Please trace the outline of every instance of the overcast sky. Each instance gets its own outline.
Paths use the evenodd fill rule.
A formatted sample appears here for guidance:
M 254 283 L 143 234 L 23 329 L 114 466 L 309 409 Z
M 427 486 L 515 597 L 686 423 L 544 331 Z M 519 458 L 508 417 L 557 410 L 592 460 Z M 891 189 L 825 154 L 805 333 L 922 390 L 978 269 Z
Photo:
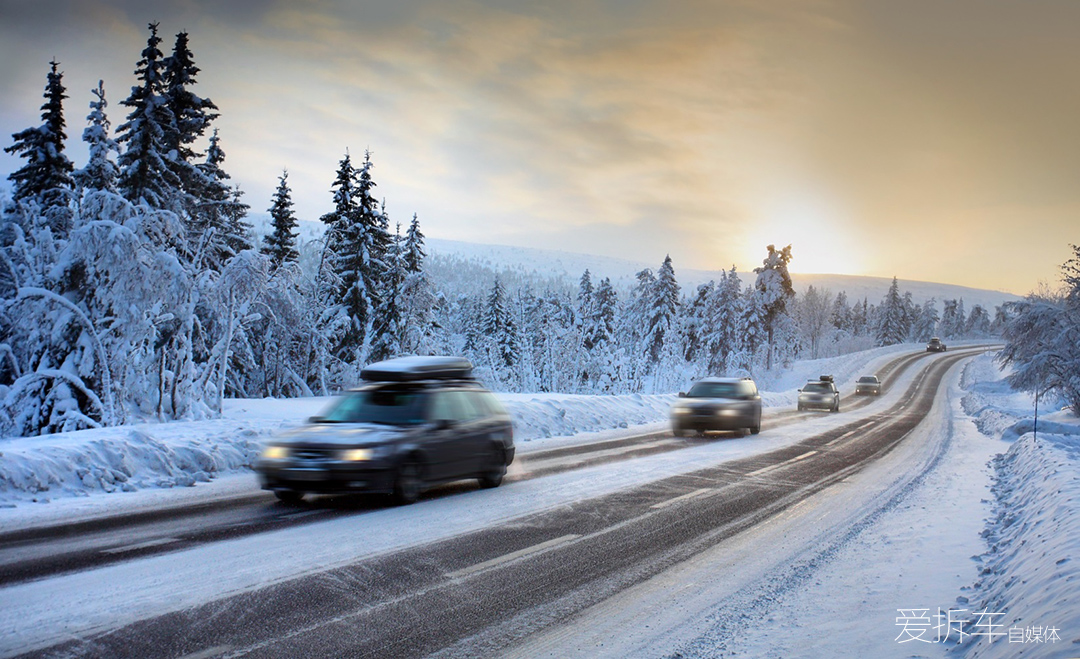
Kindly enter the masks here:
M 1026 293 L 1043 281 L 1055 284 L 1080 228 L 1080 1 L 882 0 L 869 2 L 721 0 L 523 1 L 383 0 L 112 1 L 0 0 L 0 140 L 7 147 L 11 133 L 38 123 L 49 59 L 57 58 L 64 73 L 70 156 L 81 167 L 86 153 L 79 140 L 94 85 L 104 79 L 113 126 L 120 125 L 149 21 L 158 21 L 167 54 L 178 31 L 187 30 L 200 73 L 195 91 L 217 103 L 225 164 L 255 212 L 265 212 L 282 169 L 287 167 L 299 217 L 313 220 L 331 208 L 330 183 L 347 148 L 356 160 L 371 150 L 376 184 L 393 221 L 407 223 L 415 211 L 430 237 L 551 248 L 635 259 L 658 265 L 670 253 L 676 267 L 753 269 L 770 243 L 793 245 L 792 271 L 890 276 Z M 3 153 L 0 168 L 4 177 L 20 164 Z

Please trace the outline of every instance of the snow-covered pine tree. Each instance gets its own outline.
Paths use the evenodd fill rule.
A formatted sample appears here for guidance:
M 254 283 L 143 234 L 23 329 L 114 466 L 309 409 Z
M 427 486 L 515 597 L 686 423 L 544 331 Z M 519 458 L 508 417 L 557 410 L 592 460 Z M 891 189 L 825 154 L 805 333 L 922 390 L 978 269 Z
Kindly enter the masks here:
M 695 295 L 688 305 L 683 305 L 683 312 L 680 326 L 681 340 L 683 347 L 683 361 L 690 363 L 706 362 L 698 367 L 700 373 L 707 372 L 707 363 L 710 356 L 708 348 L 708 327 L 713 311 L 711 305 L 715 298 L 715 282 L 711 280 L 697 287 Z
M 491 365 L 501 376 L 501 380 L 505 381 L 508 369 L 516 364 L 518 352 L 518 340 L 516 327 L 509 306 L 508 296 L 498 277 L 496 277 L 491 292 L 488 296 L 484 308 L 482 331 L 487 340 L 487 348 L 489 352 Z
M 939 333 L 942 338 L 947 339 L 959 338 L 963 334 L 964 326 L 966 319 L 964 315 L 962 300 L 952 299 L 946 299 L 944 302 L 944 308 L 939 327 Z
M 755 304 L 762 310 L 761 320 L 764 324 L 764 332 L 768 349 L 765 368 L 771 370 L 774 359 L 775 339 L 776 329 L 781 325 L 781 317 L 786 315 L 787 302 L 795 296 L 790 275 L 787 267 L 792 257 L 791 244 L 779 251 L 772 245 L 767 245 L 768 254 L 761 267 L 755 268 L 756 277 L 755 286 L 759 299 Z
M 741 333 L 742 301 L 742 284 L 734 265 L 730 271 L 721 271 L 721 278 L 714 290 L 710 307 L 713 314 L 710 318 L 708 344 L 710 352 L 710 360 L 708 366 L 709 373 L 716 375 L 727 373 L 731 364 L 731 357 L 739 348 L 743 340 Z
M 110 124 L 105 109 L 108 105 L 102 81 L 100 79 L 97 88 L 90 90 L 96 100 L 90 102 L 90 112 L 87 118 L 88 125 L 83 131 L 82 140 L 88 144 L 89 158 L 85 167 L 75 172 L 73 178 L 81 191 L 99 191 L 116 192 L 116 184 L 119 171 L 111 154 L 119 155 L 119 146 L 109 135 Z
M 386 266 L 385 259 L 390 237 L 381 229 L 386 219 L 373 195 L 375 183 L 372 178 L 370 152 L 366 152 L 364 163 L 360 170 L 353 168 L 348 153 L 341 162 L 334 185 L 335 210 L 323 216 L 323 221 L 329 225 L 326 234 L 326 250 L 327 262 L 336 282 L 331 298 L 330 310 L 336 321 L 334 352 L 342 362 L 358 367 L 373 357 L 372 348 L 376 332 L 384 331 L 386 318 L 381 316 L 381 294 Z
M 291 190 L 287 182 L 288 172 L 284 169 L 282 174 L 279 178 L 279 184 L 272 198 L 272 205 L 268 210 L 270 214 L 273 228 L 271 232 L 265 236 L 262 251 L 269 256 L 271 272 L 275 271 L 285 263 L 298 261 L 299 255 L 295 245 L 298 235 L 295 231 L 297 224 L 297 220 L 292 209 Z
M 577 298 L 577 318 L 582 328 L 582 336 L 583 346 L 586 351 L 592 351 L 594 340 L 592 333 L 593 328 L 590 321 L 594 316 L 594 289 L 591 279 L 591 274 L 587 268 L 583 273 L 579 283 Z
M 403 290 L 407 273 L 404 256 L 405 250 L 404 240 L 400 233 L 400 223 L 383 258 L 384 266 L 381 281 L 376 331 L 372 346 L 372 360 L 388 359 L 402 354 L 403 347 L 405 340 L 403 314 Z
M 418 273 L 422 271 L 423 261 L 426 256 L 424 248 L 424 234 L 421 232 L 417 214 L 414 213 L 405 237 L 405 246 L 404 255 L 406 270 L 410 273 Z
M 434 320 L 433 311 L 438 302 L 430 281 L 424 270 L 424 261 L 426 254 L 424 247 L 424 236 L 421 231 L 417 215 L 414 213 L 404 239 L 403 254 L 404 277 L 401 296 L 402 351 L 407 354 L 434 354 L 440 351 L 435 344 L 434 337 L 439 327 Z
M 189 193 L 199 198 L 201 185 L 197 171 L 191 166 L 200 155 L 192 148 L 195 141 L 203 135 L 211 122 L 220 115 L 215 112 L 218 108 L 210 99 L 197 96 L 190 89 L 196 82 L 196 76 L 200 70 L 195 64 L 189 45 L 189 34 L 183 31 L 177 34 L 172 54 L 162 60 L 162 71 L 165 101 L 174 119 L 174 125 L 165 133 L 165 145 L 168 151 L 175 151 L 177 155 L 171 161 Z
M 118 128 L 116 141 L 126 147 L 118 160 L 120 175 L 118 186 L 123 195 L 134 203 L 144 202 L 152 208 L 181 211 L 182 183 L 170 163 L 169 148 L 169 134 L 175 130 L 175 119 L 165 96 L 165 83 L 162 72 L 162 53 L 158 47 L 162 40 L 157 36 L 158 23 L 149 23 L 150 36 L 135 71 L 139 84 L 133 87 L 130 96 L 120 104 L 131 109 L 126 122 Z
M 656 279 L 652 286 L 646 291 L 647 299 L 645 322 L 644 348 L 647 352 L 649 367 L 655 367 L 660 361 L 660 357 L 666 340 L 674 340 L 675 336 L 667 336 L 673 326 L 679 310 L 679 287 L 675 277 L 671 257 L 667 255 L 656 275 Z
M 26 163 L 7 178 L 14 183 L 13 197 L 15 201 L 35 201 L 56 237 L 60 239 L 65 238 L 70 230 L 71 213 L 68 207 L 73 197 L 74 181 L 72 177 L 73 166 L 64 151 L 66 138 L 62 102 L 67 97 L 62 82 L 63 73 L 58 70 L 59 64 L 55 59 L 51 61 L 44 94 L 45 103 L 41 106 L 43 125 L 13 134 L 14 143 L 3 150 L 8 153 L 14 154 L 25 159 Z
M 915 325 L 912 330 L 913 340 L 919 342 L 926 342 L 935 335 L 940 318 L 936 306 L 936 299 L 930 298 L 924 302 Z
M 834 300 L 830 315 L 830 321 L 835 329 L 849 334 L 853 333 L 854 328 L 854 324 L 852 316 L 853 312 L 848 302 L 848 297 L 846 291 L 842 291 L 837 294 Z
M 988 312 L 980 304 L 975 304 L 972 308 L 965 324 L 965 332 L 966 336 L 974 338 L 984 338 L 990 335 L 990 329 L 991 321 Z
M 198 195 L 189 194 L 188 198 L 192 207 L 189 225 L 193 245 L 189 248 L 193 256 L 193 261 L 199 269 L 207 269 L 219 272 L 223 270 L 228 260 L 243 251 L 253 249 L 252 226 L 246 219 L 249 206 L 240 201 L 242 192 L 228 183 L 230 176 L 222 167 L 225 157 L 216 128 L 211 135 L 205 161 L 196 165 L 199 175 L 199 186 Z
M 903 301 L 899 291 L 898 281 L 895 276 L 879 308 L 878 322 L 875 334 L 875 341 L 877 346 L 885 346 L 898 344 L 904 341 L 908 333 L 905 323 L 905 313 Z
M 617 294 L 608 277 L 604 277 L 593 293 L 592 315 L 587 319 L 586 330 L 591 346 L 586 359 L 586 370 L 588 374 L 588 391 L 596 393 L 613 393 L 619 385 L 621 369 L 620 359 L 616 346 L 616 317 L 618 306 Z

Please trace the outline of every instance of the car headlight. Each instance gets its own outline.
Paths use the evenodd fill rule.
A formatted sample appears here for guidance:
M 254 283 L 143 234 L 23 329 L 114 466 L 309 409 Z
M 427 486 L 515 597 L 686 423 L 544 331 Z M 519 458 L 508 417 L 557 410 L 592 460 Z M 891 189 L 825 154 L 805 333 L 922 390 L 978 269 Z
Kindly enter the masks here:
M 680 406 L 672 407 L 672 413 L 681 415 L 686 414 L 690 412 L 689 408 L 684 407 Z
M 341 451 L 341 459 L 347 461 L 367 461 L 374 457 L 374 451 L 370 448 L 357 448 Z
M 288 457 L 288 449 L 283 446 L 267 446 L 262 453 L 262 458 L 270 460 L 280 460 Z

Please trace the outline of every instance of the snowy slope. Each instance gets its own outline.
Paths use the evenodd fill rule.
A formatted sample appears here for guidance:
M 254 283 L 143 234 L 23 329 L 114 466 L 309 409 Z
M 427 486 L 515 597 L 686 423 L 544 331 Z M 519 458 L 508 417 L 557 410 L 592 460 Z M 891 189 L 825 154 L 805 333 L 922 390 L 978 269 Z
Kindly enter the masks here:
M 634 285 L 634 274 L 645 268 L 658 269 L 663 256 L 658 254 L 656 264 L 555 250 L 472 243 L 429 238 L 427 244 L 431 254 L 453 256 L 496 273 L 507 270 L 533 272 L 541 279 L 560 279 L 575 287 L 585 269 L 589 269 L 594 282 L 603 277 L 609 277 L 618 290 L 628 290 Z M 791 274 L 796 291 L 803 293 L 809 285 L 835 293 L 845 291 L 852 302 L 866 298 L 873 304 L 879 303 L 891 284 L 891 278 L 821 274 Z M 900 291 L 911 293 L 915 302 L 920 303 L 930 298 L 936 298 L 940 306 L 942 300 L 963 298 L 966 310 L 978 303 L 989 310 L 1007 301 L 1020 299 L 1014 294 L 939 283 L 899 279 Z M 685 294 L 689 294 L 699 285 L 720 278 L 719 270 L 698 270 L 681 267 L 675 262 L 676 276 Z M 752 268 L 740 273 L 745 285 L 753 281 Z M 730 269 L 731 264 L 716 264 Z

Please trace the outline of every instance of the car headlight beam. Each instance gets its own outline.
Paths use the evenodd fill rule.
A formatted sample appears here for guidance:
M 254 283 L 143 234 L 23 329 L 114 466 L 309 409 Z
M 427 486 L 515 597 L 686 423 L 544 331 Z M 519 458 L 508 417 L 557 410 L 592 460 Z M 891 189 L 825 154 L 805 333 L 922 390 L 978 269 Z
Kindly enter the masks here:
M 374 451 L 370 448 L 355 448 L 342 451 L 341 454 L 341 459 L 347 461 L 358 462 L 371 460 L 374 455 Z
M 264 459 L 273 460 L 280 460 L 288 457 L 288 449 L 283 446 L 267 446 L 264 450 L 262 456 Z

